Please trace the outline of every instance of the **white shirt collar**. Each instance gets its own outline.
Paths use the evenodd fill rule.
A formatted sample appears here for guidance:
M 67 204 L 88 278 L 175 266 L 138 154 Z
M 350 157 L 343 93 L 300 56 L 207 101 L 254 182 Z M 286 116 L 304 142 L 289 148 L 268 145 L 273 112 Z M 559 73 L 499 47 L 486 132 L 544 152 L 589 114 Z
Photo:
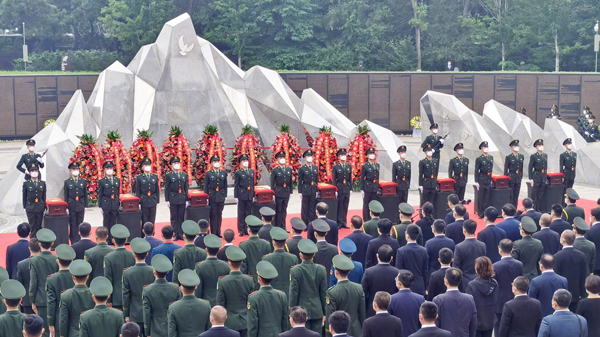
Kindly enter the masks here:
M 417 244 L 417 242 L 415 241 L 410 241 L 412 242 L 407 242 L 407 244 Z
M 495 223 L 489 223 L 491 224 L 487 224 L 486 227 L 493 226 L 495 226 Z
M 555 310 L 554 314 L 558 312 L 567 312 L 571 311 L 567 308 L 565 309 L 563 309 Z
M 597 222 L 592 223 L 592 226 L 596 224 L 600 224 L 600 221 L 595 221 Z
M 554 272 L 554 270 L 552 269 L 548 270 L 541 271 L 543 272 L 541 273 L 545 273 Z
M 567 246 L 563 246 L 563 249 L 569 248 L 573 248 L 573 246 L 571 245 L 565 245 Z
M 506 216 L 505 219 L 510 219 L 514 218 L 514 216 Z
M 422 328 L 436 327 L 436 325 L 434 324 L 426 324 L 422 325 Z
M 547 227 L 541 227 L 541 230 L 548 230 L 551 228 Z
M 318 216 L 319 219 L 324 219 L 327 217 L 325 216 Z
M 510 258 L 511 258 L 513 257 L 509 255 L 507 256 L 502 256 L 501 259 Z
M 224 325 L 212 325 L 212 327 L 211 328 L 224 327 Z
M 513 296 L 516 298 L 517 297 L 526 296 L 526 297 L 529 295 L 525 294 L 520 294 Z
M 474 237 L 465 237 L 465 239 L 477 239 Z
M 441 237 L 444 236 L 445 238 L 445 234 L 441 233 L 443 234 L 438 234 L 434 235 L 437 237 Z
M 586 237 L 582 236 L 576 236 L 576 239 L 583 239 Z
M 332 335 L 334 336 L 332 337 L 339 336 L 347 335 L 347 333 L 337 333 Z
M 84 237 L 80 238 L 80 242 L 82 240 L 92 240 L 88 237 Z
M 532 211 L 536 211 L 532 208 L 530 209 L 526 209 L 526 212 Z
M 28 241 L 28 239 L 26 238 L 20 238 L 19 241 Z
M 450 265 L 441 265 L 440 269 L 450 268 Z
M 460 291 L 457 289 L 447 289 L 447 292 L 454 291 Z
M 464 220 L 464 217 L 457 217 L 456 216 L 455 221 Z
M 317 244 L 319 242 L 326 242 L 326 239 L 320 239 L 322 240 L 317 240 Z
M 226 243 L 225 242 L 224 247 L 227 246 L 233 246 L 233 243 Z
M 389 312 L 385 311 L 380 311 L 376 312 L 376 314 L 386 314 Z
M 299 324 L 297 325 L 296 325 L 292 328 L 305 328 L 305 324 L 300 324 L 302 325 Z

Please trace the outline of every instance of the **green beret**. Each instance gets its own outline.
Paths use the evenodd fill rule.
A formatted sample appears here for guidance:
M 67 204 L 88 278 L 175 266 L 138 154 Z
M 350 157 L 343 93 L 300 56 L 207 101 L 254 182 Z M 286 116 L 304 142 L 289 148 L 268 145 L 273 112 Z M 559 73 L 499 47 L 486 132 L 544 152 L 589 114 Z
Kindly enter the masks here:
M 5 268 L 0 266 L 0 284 L 5 281 L 9 279 L 10 279 L 8 272 Z
M 308 239 L 301 239 L 298 243 L 298 248 L 300 252 L 307 254 L 313 254 L 318 252 L 318 248 L 314 242 Z
M 203 240 L 206 247 L 209 248 L 220 248 L 222 247 L 222 243 L 219 237 L 213 234 L 208 234 L 210 235 L 206 235 Z
M 289 237 L 289 233 L 285 230 L 282 228 L 278 227 L 274 227 L 270 230 L 270 234 L 273 240 L 284 241 L 288 239 Z
M 140 238 L 134 238 L 131 242 L 130 246 L 131 246 L 132 251 L 137 254 L 141 254 L 149 252 L 151 250 L 151 246 L 149 242 L 144 239 Z
M 521 218 L 521 226 L 523 229 L 525 231 L 529 233 L 535 233 L 537 230 L 537 226 L 532 218 L 527 216 L 525 216 Z
M 566 191 L 567 196 L 571 199 L 575 200 L 579 200 L 580 198 L 580 197 L 577 192 L 573 189 L 572 188 L 568 188 Z
M 67 244 L 60 244 L 55 249 L 58 259 L 65 261 L 71 261 L 75 259 L 76 255 L 76 254 L 73 248 Z
M 187 235 L 194 236 L 199 234 L 200 232 L 200 228 L 198 224 L 194 221 L 192 220 L 187 220 L 182 223 L 182 228 L 183 232 Z
M 324 232 L 328 232 L 332 229 L 331 228 L 327 222 L 321 219 L 315 219 L 313 222 L 313 226 L 315 231 Z
M 41 228 L 36 234 L 37 239 L 41 242 L 48 243 L 50 243 L 56 241 L 56 237 L 55 233 L 51 230 L 46 228 Z
M 253 215 L 248 215 L 245 219 L 246 224 L 251 227 L 259 227 L 263 225 L 262 220 L 257 217 Z
M 277 270 L 276 269 L 270 262 L 264 261 L 260 261 L 257 265 L 257 267 L 256 267 L 258 275 L 265 279 L 273 279 L 277 278 L 278 274 Z
M 228 259 L 228 260 L 233 261 L 242 261 L 246 259 L 246 255 L 244 251 L 240 248 L 236 246 L 229 246 L 226 250 L 225 252 Z
M 337 269 L 344 271 L 349 271 L 355 268 L 353 261 L 349 258 L 344 255 L 337 255 L 332 258 L 333 263 L 333 266 Z
M 398 205 L 400 212 L 408 215 L 412 215 L 415 211 L 413 207 L 407 203 L 402 203 Z
M 162 254 L 156 254 L 151 260 L 151 264 L 154 269 L 158 272 L 162 273 L 166 273 L 170 272 L 173 268 L 172 263 L 169 259 L 169 258 Z
M 19 281 L 15 280 L 6 280 L 1 283 L 0 288 L 0 293 L 5 299 L 14 300 L 23 298 L 26 294 L 26 291 L 23 285 Z
M 296 229 L 297 230 L 305 230 L 307 227 L 303 220 L 302 219 L 297 217 L 293 217 L 290 222 L 291 222 L 292 228 Z
M 268 207 L 261 207 L 259 211 L 261 215 L 266 216 L 274 216 L 276 214 L 274 210 L 272 208 Z
M 178 274 L 178 279 L 180 284 L 187 287 L 194 287 L 200 284 L 200 280 L 198 276 L 195 272 L 190 269 L 182 269 Z
M 102 276 L 97 276 L 91 281 L 90 286 L 90 290 L 93 295 L 99 297 L 106 297 L 112 294 L 113 290 L 113 286 L 112 284 L 106 277 Z
M 586 221 L 580 217 L 576 217 L 575 219 L 574 217 L 574 226 L 580 230 L 585 231 L 591 230 L 590 229 L 590 228 Z
M 112 226 L 110 231 L 112 236 L 117 239 L 126 239 L 130 237 L 130 233 L 128 229 L 124 225 L 120 224 L 116 224 Z
M 72 275 L 77 276 L 85 276 L 89 275 L 92 271 L 92 269 L 91 264 L 84 260 L 74 260 L 69 266 L 69 270 Z
M 384 208 L 382 204 L 379 201 L 375 200 L 371 200 L 373 201 L 369 202 L 369 208 L 372 212 L 377 213 L 382 213 L 384 212 Z

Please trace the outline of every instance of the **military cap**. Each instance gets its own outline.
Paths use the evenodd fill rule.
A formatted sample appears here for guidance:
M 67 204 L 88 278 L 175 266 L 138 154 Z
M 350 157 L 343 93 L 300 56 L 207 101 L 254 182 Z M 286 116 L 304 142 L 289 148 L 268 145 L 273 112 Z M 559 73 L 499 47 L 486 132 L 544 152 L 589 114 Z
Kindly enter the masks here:
M 409 215 L 412 215 L 415 211 L 413 207 L 407 203 L 400 203 L 399 206 L 398 206 L 401 213 Z
M 241 155 L 239 158 L 239 162 L 243 161 L 248 160 L 248 156 L 245 154 Z
M 343 238 L 339 243 L 339 247 L 343 254 L 352 254 L 356 252 L 357 250 L 356 244 L 352 240 L 348 238 Z
M 127 227 L 121 224 L 116 224 L 112 226 L 110 231 L 112 236 L 117 239 L 126 239 L 130 237 L 130 232 Z
M 293 228 L 297 230 L 305 230 L 307 227 L 303 220 L 302 219 L 297 217 L 293 217 L 290 221 Z
M 346 149 L 345 149 L 341 148 L 343 149 L 338 149 L 337 153 L 335 154 L 338 156 L 342 155 L 346 155 L 347 153 Z
M 283 158 L 281 157 L 285 158 L 286 156 L 285 152 L 281 151 L 277 153 L 275 157 L 278 158 Z
M 264 216 L 274 216 L 276 214 L 274 210 L 272 208 L 268 207 L 261 207 L 259 210 L 260 214 Z
M 288 239 L 289 237 L 289 233 L 285 230 L 282 228 L 278 227 L 274 227 L 270 230 L 270 234 L 273 240 L 284 241 Z
M 71 261 L 75 259 L 76 255 L 76 254 L 73 248 L 67 244 L 61 244 L 56 247 L 55 251 L 58 259 L 65 261 Z
M 68 169 L 80 169 L 80 164 L 78 162 L 74 162 L 70 164 L 69 163 Z
M 509 145 L 511 147 L 520 145 L 519 144 L 519 140 L 515 139 L 514 141 L 513 139 Z
M 39 169 L 39 165 L 35 162 L 29 164 L 27 169 L 29 170 L 27 171 L 31 171 L 35 170 L 38 171 Z
M 374 154 L 375 152 L 376 151 L 372 148 L 370 148 L 366 150 L 366 154 L 368 155 L 370 154 Z
M 142 166 L 147 165 L 151 165 L 152 163 L 152 161 L 147 157 L 146 157 L 142 160 L 141 164 Z
M 103 168 L 110 168 L 114 167 L 114 166 L 113 162 L 109 160 L 110 161 L 106 161 L 103 165 Z
M 198 222 L 198 226 L 201 228 L 208 228 L 209 226 L 209 222 L 205 219 L 200 219 Z
M 349 258 L 343 255 L 337 255 L 332 258 L 333 265 L 336 269 L 344 271 L 349 271 L 355 268 L 353 261 Z
M 484 142 L 480 143 L 479 148 L 480 149 L 485 148 L 483 147 L 488 147 L 488 142 L 486 141 L 482 141 Z
M 179 163 L 180 161 L 181 160 L 177 157 L 173 157 L 172 159 L 171 157 L 170 164 L 176 163 Z
M 407 147 L 404 145 L 402 145 L 397 148 L 397 153 L 404 152 L 408 151 L 407 150 Z
M 213 155 L 210 159 L 210 161 L 211 163 L 216 161 L 220 161 L 220 157 L 217 155 Z
M 318 252 L 318 249 L 315 243 L 309 239 L 301 239 L 298 243 L 298 248 L 300 252 L 307 254 L 313 254 Z
M 432 125 L 431 123 L 430 130 L 435 129 L 439 128 L 438 127 L 438 124 L 437 123 L 433 123 Z
M 525 216 L 521 218 L 521 226 L 523 229 L 525 231 L 529 233 L 535 233 L 537 230 L 537 226 L 532 218 L 527 216 Z
M 90 290 L 93 295 L 99 297 L 106 297 L 112 294 L 113 290 L 113 286 L 112 284 L 106 277 L 102 276 L 97 276 L 91 281 L 90 286 Z
M 580 198 L 580 197 L 577 192 L 573 189 L 572 188 L 568 188 L 566 191 L 566 195 L 571 199 L 575 200 L 579 200 Z
M 313 154 L 312 150 L 310 149 L 306 149 L 308 150 L 305 150 L 303 154 L 303 158 L 307 157 L 308 156 L 312 156 Z
M 454 151 L 461 149 L 464 149 L 464 147 L 463 143 L 459 143 L 454 146 Z
M 189 269 L 182 269 L 178 274 L 178 279 L 180 284 L 187 287 L 194 287 L 200 284 L 200 280 L 197 274 L 193 270 Z
M 539 145 L 544 145 L 544 143 L 542 139 L 538 139 L 534 142 L 533 146 L 536 147 Z
M 277 278 L 278 274 L 277 270 L 276 269 L 270 262 L 264 261 L 260 261 L 257 265 L 256 269 L 259 276 L 265 279 L 273 279 Z
M 217 236 L 213 234 L 209 234 L 205 236 L 203 240 L 204 243 L 207 248 L 220 248 L 222 247 L 222 243 L 218 236 Z
M 563 141 L 563 145 L 573 144 L 572 143 L 572 139 L 570 138 L 568 138 Z
M 193 236 L 198 235 L 200 231 L 200 227 L 195 221 L 191 220 L 185 220 L 182 224 L 182 228 L 183 232 L 187 235 Z
M 7 270 L 4 267 L 0 266 L 0 284 L 5 281 L 9 279 L 9 275 Z
M 27 146 L 34 145 L 32 146 L 36 145 L 36 144 L 35 140 L 31 139 L 30 139 L 26 141 L 26 146 Z
M 368 204 L 370 210 L 375 213 L 382 213 L 384 212 L 384 208 L 382 204 L 378 201 L 377 200 L 373 200 L 369 202 L 369 206 Z
M 137 254 L 141 254 L 149 252 L 151 249 L 149 242 L 141 238 L 134 238 L 131 242 L 130 246 L 131 246 L 132 251 Z
M 525 114 L 527 110 L 523 107 L 521 107 L 520 110 L 521 113 L 524 114 Z
M 262 220 L 257 217 L 253 215 L 248 215 L 245 219 L 246 224 L 251 227 L 259 227 L 263 225 Z
M 56 237 L 55 233 L 51 230 L 46 228 L 41 228 L 36 234 L 37 239 L 41 242 L 50 243 L 56 241 Z
M 246 255 L 244 251 L 240 248 L 236 246 L 229 246 L 226 250 L 225 252 L 228 259 L 228 260 L 233 261 L 242 261 L 246 259 Z
M 5 299 L 14 300 L 23 298 L 26 294 L 26 291 L 23 285 L 19 281 L 15 280 L 6 280 L 1 283 L 0 288 L 0 293 Z
M 425 152 L 431 150 L 432 150 L 432 148 L 431 144 L 427 144 L 423 146 L 423 152 Z
M 328 223 L 325 221 L 321 219 L 315 219 L 313 222 L 313 226 L 315 231 L 322 232 L 329 232 L 331 229 Z
M 576 217 L 575 219 L 574 217 L 574 222 L 573 226 L 579 229 L 579 230 L 586 231 L 590 230 L 590 228 L 586 221 L 580 217 Z
M 166 273 L 170 272 L 173 268 L 172 263 L 169 259 L 169 258 L 162 254 L 156 254 L 151 260 L 151 265 L 157 272 Z
M 72 275 L 77 276 L 86 276 L 90 274 L 92 272 L 92 268 L 90 263 L 84 260 L 77 259 L 79 260 L 74 260 L 69 266 L 69 270 Z

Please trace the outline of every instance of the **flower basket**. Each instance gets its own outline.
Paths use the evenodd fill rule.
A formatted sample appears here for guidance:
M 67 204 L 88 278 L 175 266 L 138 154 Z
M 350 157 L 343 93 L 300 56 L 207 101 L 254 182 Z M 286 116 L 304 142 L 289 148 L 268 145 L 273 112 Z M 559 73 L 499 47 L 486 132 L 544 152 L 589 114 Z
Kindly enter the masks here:
M 331 127 L 324 126 L 320 128 L 319 135 L 315 140 L 312 149 L 314 156 L 315 163 L 319 169 L 319 181 L 322 182 L 328 183 L 332 182 L 332 169 L 336 160 L 337 148 L 337 140 L 332 136 Z
M 278 165 L 276 158 L 275 159 L 276 154 L 282 151 L 286 154 L 286 166 L 292 168 L 292 180 L 297 181 L 298 168 L 301 166 L 299 161 L 302 156 L 302 151 L 298 142 L 297 138 L 290 133 L 289 126 L 285 125 L 281 125 L 280 130 L 279 128 L 280 133 L 271 147 L 271 162 L 269 166 L 269 172 Z
M 121 188 L 120 193 L 124 194 L 131 193 L 132 189 L 132 180 L 133 176 L 132 169 L 132 163 L 127 148 L 122 144 L 120 135 L 115 131 L 108 131 L 106 142 L 101 147 L 101 151 L 104 162 L 111 160 L 115 166 L 115 176 L 120 179 Z
M 98 146 L 92 136 L 84 134 L 78 137 L 80 140 L 80 145 L 76 147 L 69 161 L 69 165 L 76 162 L 80 164 L 80 177 L 86 180 L 88 191 L 88 206 L 95 206 L 98 201 L 98 182 L 101 177 L 102 173 L 103 159 L 101 154 L 97 147 Z
M 221 168 L 224 168 L 226 152 L 226 148 L 224 143 L 218 132 L 218 127 L 211 125 L 206 125 L 203 135 L 198 141 L 195 151 L 196 159 L 193 165 L 194 177 L 198 186 L 203 186 L 203 184 L 207 171 L 212 169 L 212 165 L 210 163 L 210 158 L 214 155 L 218 155 L 220 158 L 220 162 Z
M 234 179 L 235 177 L 235 172 L 242 168 L 239 159 L 241 155 L 245 154 L 248 156 L 249 164 L 249 168 L 254 170 L 255 176 L 255 185 L 261 178 L 261 169 L 265 166 L 266 156 L 261 146 L 260 138 L 255 133 L 254 129 L 251 126 L 247 125 L 242 128 L 242 134 L 238 137 L 236 139 L 233 151 L 231 157 L 231 174 Z
M 156 146 L 151 138 L 153 133 L 147 130 L 138 130 L 137 138 L 132 144 L 129 155 L 130 155 L 132 166 L 132 183 L 139 174 L 143 174 L 141 163 L 146 157 L 152 161 L 152 172 L 156 174 L 160 177 L 162 172 L 160 162 L 160 156 Z M 159 179 L 159 190 L 161 186 L 161 183 Z
M 348 159 L 349 163 L 352 168 L 352 178 L 353 182 L 358 182 L 361 176 L 362 167 L 367 161 L 366 151 L 371 148 L 376 150 L 376 146 L 373 139 L 369 134 L 370 130 L 367 125 L 363 126 L 359 125 L 357 133 L 354 138 L 349 144 Z M 377 160 L 377 151 L 375 151 L 376 158 Z
M 188 141 L 183 134 L 183 131 L 178 127 L 172 126 L 168 137 L 163 144 L 160 154 L 161 164 L 161 178 L 163 182 L 166 176 L 166 173 L 170 171 L 170 162 L 173 157 L 179 157 L 182 171 L 188 175 L 188 183 L 192 185 L 192 163 L 191 152 Z

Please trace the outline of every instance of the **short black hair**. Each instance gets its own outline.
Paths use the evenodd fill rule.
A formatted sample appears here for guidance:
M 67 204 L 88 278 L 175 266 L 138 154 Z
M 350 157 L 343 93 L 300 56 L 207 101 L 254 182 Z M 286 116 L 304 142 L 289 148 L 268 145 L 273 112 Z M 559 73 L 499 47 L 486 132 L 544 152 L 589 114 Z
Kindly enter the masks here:
M 492 206 L 488 206 L 484 211 L 484 215 L 489 221 L 494 222 L 498 217 L 498 210 L 494 207 Z
M 563 209 L 562 205 L 558 204 L 553 204 L 551 208 L 552 208 L 552 212 L 555 217 L 559 217 L 562 216 Z
M 343 311 L 339 310 L 332 313 L 329 318 L 329 323 L 336 334 L 341 333 L 347 333 L 350 323 L 350 318 L 349 314 Z
M 499 243 L 499 247 L 504 253 L 509 254 L 512 252 L 513 248 L 513 242 L 509 239 L 502 239 Z
M 182 285 L 181 285 L 183 289 L 183 293 L 187 295 L 188 294 L 193 294 L 196 288 L 197 287 L 193 287 Z
M 373 300 L 377 305 L 379 309 L 383 310 L 387 310 L 389 306 L 391 301 L 391 297 L 389 293 L 385 291 L 377 291 Z
M 82 222 L 78 227 L 78 231 L 80 235 L 80 236 L 85 237 L 89 236 L 91 232 L 91 224 L 90 224 L 86 222 Z
M 452 204 L 454 205 L 458 205 L 460 202 L 460 200 L 457 194 L 451 194 L 447 197 L 447 201 Z
M 168 225 L 166 226 L 164 226 L 161 230 L 162 236 L 166 239 L 172 239 L 174 234 L 174 229 L 172 226 Z
M 190 241 L 195 240 L 196 236 L 197 235 L 191 235 L 184 233 L 183 234 L 184 238 Z
M 522 202 L 523 207 L 526 207 L 524 208 L 529 209 L 533 207 L 533 200 L 530 198 L 524 198 Z
M 154 231 L 154 224 L 150 222 L 146 222 L 143 226 L 143 230 L 146 236 L 152 235 L 152 234 Z
M 40 242 L 40 246 L 44 249 L 49 249 L 51 248 L 53 243 L 51 242 Z
M 556 302 L 559 307 L 563 308 L 567 308 L 570 304 L 572 299 L 572 295 L 568 290 L 564 289 L 559 289 L 554 292 L 553 299 Z
M 597 220 L 595 221 L 600 221 L 600 208 L 594 208 L 592 209 L 591 210 L 591 215 Z
M 218 254 L 219 248 L 213 248 L 207 247 L 206 250 L 208 254 L 213 256 Z
M 458 287 L 460 284 L 462 280 L 462 272 L 461 270 L 457 268 L 452 267 L 447 269 L 445 273 L 445 278 L 448 280 L 448 284 L 453 287 Z
M 98 296 L 94 295 L 94 297 L 95 297 L 97 301 L 102 303 L 107 301 L 108 300 L 108 296 Z
M 549 254 L 543 254 L 540 259 L 540 262 L 542 266 L 546 269 L 553 269 L 554 263 L 554 259 L 553 255 Z
M 44 323 L 43 319 L 39 316 L 35 314 L 32 314 L 24 318 L 23 329 L 28 335 L 34 336 L 38 336 L 42 334 L 43 326 L 44 328 Z
M 123 325 L 121 329 L 121 333 L 122 337 L 139 337 L 140 333 L 140 328 L 138 324 L 133 322 L 128 322 Z
M 21 298 L 15 299 L 6 299 L 5 297 L 6 305 L 9 307 L 18 307 L 21 301 Z
M 414 275 L 411 271 L 403 269 L 401 270 L 400 270 L 397 276 L 397 281 L 399 281 L 404 287 L 409 288 L 411 287 L 414 281 Z
M 378 219 L 377 226 L 379 230 L 380 230 L 381 234 L 389 234 L 391 230 L 392 226 L 392 222 L 388 219 L 387 218 L 383 218 L 379 220 Z
M 352 217 L 351 220 L 352 227 L 356 229 L 360 229 L 363 224 L 363 220 L 360 216 L 356 215 Z
M 371 211 L 371 213 L 372 213 L 374 217 L 378 217 L 382 214 L 380 213 Z
M 420 309 L 420 314 L 423 316 L 424 320 L 429 322 L 434 321 L 437 317 L 438 313 L 438 309 L 437 305 L 433 302 L 430 301 L 426 301 L 421 304 Z
M 454 211 L 458 216 L 463 217 L 465 215 L 466 211 L 466 210 L 465 206 L 461 204 L 457 204 L 456 206 L 455 204 Z
M 18 236 L 21 238 L 25 238 L 29 236 L 30 232 L 30 226 L 28 223 L 24 222 L 18 225 L 17 230 Z
M 407 226 L 406 231 L 411 240 L 417 240 L 417 239 L 419 235 L 420 231 L 419 232 L 420 227 L 416 225 L 412 224 L 411 224 Z
M 319 202 L 316 206 L 316 210 L 319 215 L 325 215 L 327 214 L 329 210 L 329 205 L 324 202 Z
M 136 259 L 140 260 L 144 260 L 147 256 L 148 252 L 144 252 L 146 253 L 134 253 Z
M 155 271 L 156 275 L 159 279 L 163 279 L 166 278 L 166 277 L 168 273 Z
M 29 243 L 29 248 L 32 252 L 36 252 L 37 253 L 41 251 L 39 240 L 36 238 L 32 238 Z
M 227 243 L 231 243 L 234 239 L 235 237 L 235 233 L 232 229 L 228 229 L 224 231 L 223 236 L 223 237 Z
M 314 233 L 319 236 L 321 237 L 325 237 L 327 234 L 327 232 L 316 231 L 315 229 Z
M 439 253 L 438 253 L 441 264 L 447 265 L 451 263 L 453 258 L 453 251 L 450 249 L 446 247 L 445 247 L 441 249 L 440 249 Z
M 97 227 L 95 231 L 95 235 L 100 239 L 104 239 L 108 238 L 108 235 L 109 231 L 107 227 L 101 226 L 99 227 Z
M 575 204 L 577 200 L 573 199 L 569 196 L 567 194 L 567 200 L 568 198 L 569 202 Z
M 57 259 L 59 263 L 62 267 L 69 267 L 72 261 L 70 260 L 65 260 Z
M 394 252 L 390 245 L 385 244 L 378 248 L 378 249 L 377 253 L 380 260 L 385 263 L 389 263 L 391 260 L 394 254 Z
M 304 324 L 307 320 L 307 312 L 305 308 L 299 306 L 295 306 L 290 309 L 290 316 L 294 322 L 300 324 Z
M 515 216 L 516 214 L 516 207 L 513 205 L 509 203 L 506 203 L 502 208 L 506 216 Z
M 590 275 L 586 278 L 585 283 L 585 287 L 589 292 L 593 294 L 597 294 L 600 293 L 600 276 L 596 275 Z
M 467 219 L 469 220 L 465 220 L 463 224 L 463 227 L 468 234 L 475 234 L 477 228 L 477 224 L 475 220 L 471 219 Z
M 444 233 L 446 228 L 446 224 L 444 220 L 438 219 L 433 222 L 433 227 L 436 234 L 442 234 Z
M 125 237 L 125 239 L 119 238 L 113 238 L 116 246 L 121 246 L 125 245 L 125 244 L 127 240 Z
M 274 217 L 273 215 L 262 215 L 261 213 L 261 215 L 265 222 L 269 223 L 273 221 Z
M 76 281 L 79 283 L 87 282 L 85 281 L 87 280 L 89 275 L 85 275 L 83 276 L 74 276 Z
M 233 261 L 228 259 L 228 260 L 232 267 L 237 269 L 238 267 L 239 269 L 244 261 Z
M 522 276 L 519 276 L 514 279 L 513 284 L 513 285 L 519 292 L 527 294 L 529 290 L 530 283 L 529 281 L 526 277 Z
M 249 228 L 251 233 L 257 235 L 261 228 L 261 226 L 250 226 L 247 228 Z

